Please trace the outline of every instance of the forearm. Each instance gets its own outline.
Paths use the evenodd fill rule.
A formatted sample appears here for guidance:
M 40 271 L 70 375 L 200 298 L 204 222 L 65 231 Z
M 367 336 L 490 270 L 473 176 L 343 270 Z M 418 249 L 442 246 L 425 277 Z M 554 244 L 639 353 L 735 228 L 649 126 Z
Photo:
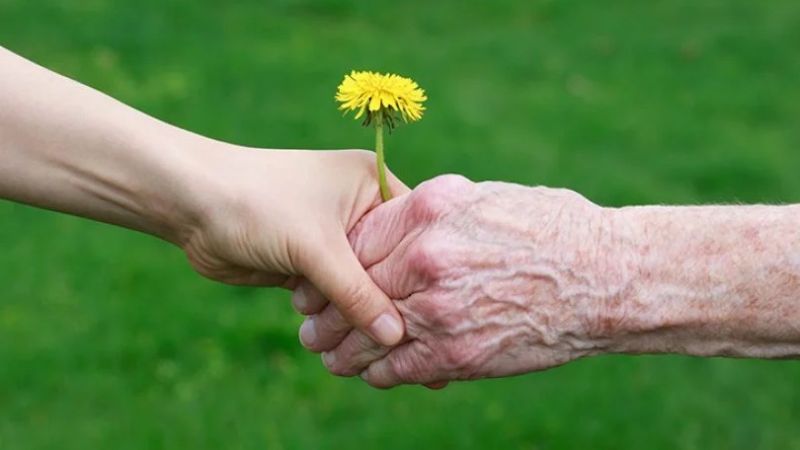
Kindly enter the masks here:
M 150 233 L 172 241 L 181 240 L 181 224 L 191 223 L 196 212 L 197 193 L 192 183 L 202 172 L 198 160 L 202 159 L 208 145 L 206 140 L 147 116 L 99 92 L 47 70 L 0 48 L 0 153 L 0 197 L 86 217 Z
M 800 206 L 708 206 L 704 207 L 633 207 L 614 210 L 614 225 L 627 230 L 629 241 L 625 244 L 623 272 L 628 274 L 629 283 L 606 310 L 617 329 L 611 347 L 613 352 L 671 352 L 683 354 L 775 358 L 800 356 Z

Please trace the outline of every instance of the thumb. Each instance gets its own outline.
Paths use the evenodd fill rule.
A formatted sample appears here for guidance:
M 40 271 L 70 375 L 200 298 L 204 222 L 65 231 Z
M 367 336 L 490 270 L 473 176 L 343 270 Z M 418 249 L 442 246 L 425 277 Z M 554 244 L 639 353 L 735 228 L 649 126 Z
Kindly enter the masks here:
M 301 268 L 305 276 L 338 310 L 343 317 L 352 325 L 372 337 L 375 341 L 387 346 L 393 346 L 401 340 L 404 334 L 404 325 L 401 317 L 391 301 L 381 289 L 377 287 L 356 258 L 344 235 L 332 239 L 308 254 L 314 255 Z

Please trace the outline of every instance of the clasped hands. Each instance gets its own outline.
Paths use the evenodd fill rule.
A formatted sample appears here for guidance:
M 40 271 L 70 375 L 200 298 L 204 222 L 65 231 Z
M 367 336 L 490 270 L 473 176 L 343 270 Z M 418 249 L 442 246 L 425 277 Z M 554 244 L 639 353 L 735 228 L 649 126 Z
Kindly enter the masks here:
M 299 333 L 304 346 L 323 355 L 324 364 L 334 375 L 360 376 L 370 385 L 383 388 L 412 383 L 438 387 L 449 381 L 503 376 L 550 368 L 597 351 L 605 345 L 603 327 L 597 326 L 604 301 L 613 301 L 617 262 L 614 238 L 601 234 L 608 214 L 575 192 L 494 182 L 474 183 L 458 175 L 444 175 L 423 183 L 412 192 L 391 176 L 395 198 L 381 204 L 375 179 L 373 154 L 362 151 L 311 152 L 306 151 L 236 151 L 238 163 L 231 165 L 233 187 L 209 191 L 228 192 L 227 209 L 208 214 L 202 225 L 187 234 L 184 247 L 195 268 L 204 275 L 229 283 L 283 286 L 294 290 L 293 305 L 308 317 Z

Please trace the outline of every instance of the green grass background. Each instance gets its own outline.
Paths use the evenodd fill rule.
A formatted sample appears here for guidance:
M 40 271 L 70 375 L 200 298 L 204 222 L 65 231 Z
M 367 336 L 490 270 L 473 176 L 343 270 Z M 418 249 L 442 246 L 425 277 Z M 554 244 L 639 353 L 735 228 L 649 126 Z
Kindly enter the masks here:
M 242 144 L 267 147 L 320 148 L 371 147 L 371 135 L 336 111 L 332 95 L 343 74 L 354 68 L 394 71 L 414 77 L 430 94 L 426 118 L 388 138 L 392 170 L 412 185 L 446 171 L 462 173 L 475 180 L 493 179 L 571 187 L 602 204 L 800 201 L 800 3 L 795 0 L 536 0 L 516 1 L 154 0 L 0 0 L 0 45 L 104 91 L 152 115 L 200 133 Z M 407 449 L 411 448 L 512 449 L 800 449 L 800 363 L 670 357 L 596 357 L 540 374 L 454 385 L 439 393 L 411 387 L 376 392 L 357 380 L 329 377 L 316 356 L 302 350 L 295 337 L 300 318 L 292 312 L 285 292 L 229 287 L 206 281 L 193 273 L 178 250 L 146 236 L 5 202 L 0 206 L 0 449 Z

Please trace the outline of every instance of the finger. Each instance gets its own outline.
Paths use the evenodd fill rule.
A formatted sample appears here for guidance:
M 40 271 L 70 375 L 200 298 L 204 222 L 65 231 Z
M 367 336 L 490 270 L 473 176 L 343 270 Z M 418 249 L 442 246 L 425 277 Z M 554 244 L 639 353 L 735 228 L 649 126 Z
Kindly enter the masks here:
M 402 240 L 409 230 L 411 223 L 406 217 L 406 210 L 411 194 L 396 197 L 376 207 L 362 218 L 349 234 L 350 243 L 358 259 L 364 267 L 369 267 L 385 258 Z
M 367 270 L 368 275 L 381 290 L 392 299 L 404 299 L 424 288 L 428 280 L 427 276 L 436 270 L 424 255 L 410 244 L 413 240 L 410 235 L 400 244 L 398 249 L 393 252 L 384 260 Z M 314 351 L 327 351 L 333 349 L 341 343 L 352 327 L 334 305 L 328 304 L 323 310 L 303 325 L 304 330 L 301 334 L 301 340 L 306 347 Z M 324 301 L 321 295 L 317 292 L 319 301 Z
M 440 268 L 435 266 L 437 259 L 426 253 L 428 248 L 417 244 L 417 232 L 406 236 L 389 255 L 366 270 L 373 281 L 391 298 L 396 300 L 405 299 L 414 293 L 424 289 L 428 281 L 438 275 Z
M 366 370 L 361 373 L 361 378 L 374 387 L 381 388 L 389 388 L 402 384 L 423 384 L 436 383 L 443 378 L 434 365 L 434 356 L 428 346 L 417 340 L 396 347 L 383 358 L 372 363 Z
M 343 376 L 353 376 L 358 374 L 368 367 L 370 363 L 381 358 L 387 354 L 391 349 L 390 347 L 385 347 L 378 344 L 368 336 L 357 330 L 352 330 L 341 343 L 330 351 L 323 353 L 323 361 L 327 369 L 333 374 Z
M 404 334 L 404 327 L 402 319 L 390 300 L 374 283 L 360 264 L 345 237 L 341 236 L 327 239 L 317 246 L 305 261 L 301 261 L 301 267 L 307 279 L 316 286 L 324 297 L 334 304 L 346 321 L 364 332 L 383 345 L 392 346 L 401 340 Z
M 328 301 L 312 284 L 305 280 L 301 280 L 297 285 L 292 294 L 292 303 L 295 309 L 302 314 L 306 315 L 310 315 L 318 313 L 323 310 L 328 303 Z
M 445 381 L 440 381 L 442 382 L 426 383 L 425 385 L 428 389 L 433 390 L 440 390 L 448 386 L 449 382 Z
M 310 350 L 317 352 L 327 351 L 332 349 L 339 345 L 353 328 L 334 305 L 329 304 L 323 311 L 307 318 L 301 326 L 300 331 L 300 339 L 304 346 Z

